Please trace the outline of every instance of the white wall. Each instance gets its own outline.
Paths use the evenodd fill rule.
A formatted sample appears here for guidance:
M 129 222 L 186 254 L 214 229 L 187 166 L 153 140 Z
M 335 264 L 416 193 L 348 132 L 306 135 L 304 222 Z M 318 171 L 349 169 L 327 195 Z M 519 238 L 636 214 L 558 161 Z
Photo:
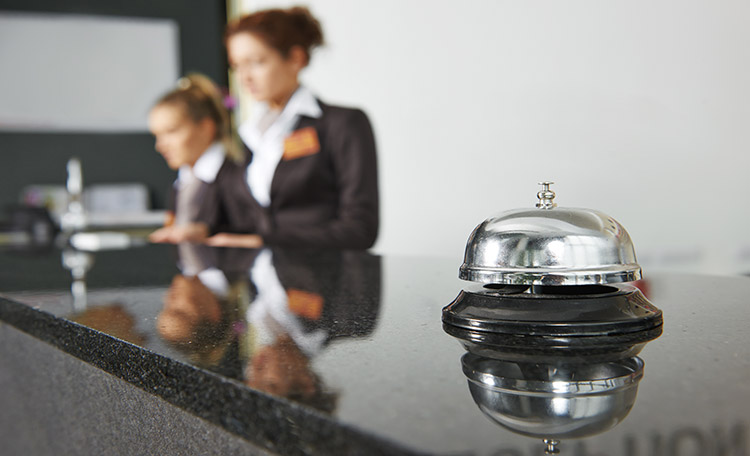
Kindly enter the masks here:
M 598 209 L 616 218 L 629 230 L 645 271 L 671 269 L 723 273 L 750 271 L 750 241 L 747 234 L 750 211 L 746 195 L 750 142 L 750 51 L 750 3 L 739 0 L 595 0 L 539 1 L 479 0 L 463 2 L 383 0 L 368 2 L 340 0 L 313 0 L 306 3 L 323 24 L 328 45 L 317 53 L 302 80 L 328 102 L 363 107 L 372 119 L 379 145 L 383 220 L 378 252 L 454 256 L 458 268 L 467 236 L 478 222 L 502 210 L 534 206 L 539 180 L 554 180 L 559 205 Z M 245 0 L 242 9 L 292 5 L 296 2 Z

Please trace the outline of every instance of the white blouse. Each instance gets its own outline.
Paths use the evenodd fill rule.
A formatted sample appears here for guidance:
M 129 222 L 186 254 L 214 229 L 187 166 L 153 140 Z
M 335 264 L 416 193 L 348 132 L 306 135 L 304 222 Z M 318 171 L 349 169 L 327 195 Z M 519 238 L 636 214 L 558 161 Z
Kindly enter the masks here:
M 225 153 L 223 145 L 219 142 L 214 142 L 203 153 L 191 168 L 189 165 L 184 165 L 179 168 L 177 178 L 175 182 L 176 187 L 179 189 L 181 185 L 189 183 L 195 178 L 207 183 L 213 183 L 225 159 Z
M 239 127 L 238 132 L 240 137 L 253 153 L 253 158 L 247 169 L 246 177 L 247 183 L 253 196 L 262 206 L 266 207 L 270 206 L 270 193 L 271 185 L 275 171 L 283 155 L 284 140 L 289 136 L 301 116 L 317 118 L 322 117 L 322 110 L 314 95 L 307 88 L 300 86 L 291 97 L 282 111 L 265 131 L 261 128 L 262 119 L 269 113 L 268 104 L 263 102 L 258 103 L 258 108 L 248 120 Z
M 180 167 L 177 178 L 174 184 L 177 190 L 175 205 L 175 224 L 182 225 L 194 222 L 200 209 L 204 193 L 202 189 L 204 185 L 213 183 L 225 159 L 225 151 L 221 143 L 215 142 L 200 156 L 193 166 L 185 165 Z

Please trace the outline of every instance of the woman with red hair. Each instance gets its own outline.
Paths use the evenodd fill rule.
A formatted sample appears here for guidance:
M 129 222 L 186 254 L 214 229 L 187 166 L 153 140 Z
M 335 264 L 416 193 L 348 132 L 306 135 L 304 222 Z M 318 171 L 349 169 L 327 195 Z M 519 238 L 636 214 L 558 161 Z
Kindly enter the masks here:
M 323 34 L 319 23 L 305 7 L 259 11 L 241 18 L 227 26 L 226 41 L 229 62 L 241 85 L 256 101 L 251 118 L 239 126 L 238 133 L 249 151 L 247 167 L 232 178 L 224 178 L 220 184 L 226 229 L 206 240 L 209 245 L 255 247 L 272 245 L 366 249 L 373 245 L 377 237 L 379 218 L 379 205 L 375 143 L 369 120 L 361 110 L 328 105 L 317 98 L 299 79 L 300 72 L 309 64 L 312 50 L 323 43 Z

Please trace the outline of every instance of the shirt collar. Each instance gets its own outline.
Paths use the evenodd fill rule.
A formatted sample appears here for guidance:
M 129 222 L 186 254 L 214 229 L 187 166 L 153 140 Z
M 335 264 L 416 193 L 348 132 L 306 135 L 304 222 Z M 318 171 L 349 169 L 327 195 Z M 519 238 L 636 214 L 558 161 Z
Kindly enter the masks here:
M 206 183 L 213 183 L 224 161 L 225 157 L 224 149 L 221 143 L 215 141 L 198 159 L 192 167 L 186 166 L 181 167 L 178 172 L 178 182 L 185 182 L 191 175 Z
M 296 115 L 318 118 L 322 116 L 322 110 L 317 100 L 310 90 L 305 87 L 300 85 L 288 102 L 281 115 Z
M 322 109 L 319 103 L 311 91 L 304 86 L 300 85 L 290 98 L 276 122 L 282 121 L 285 119 L 293 119 L 299 116 L 305 116 L 319 119 L 322 115 Z M 260 135 L 256 128 L 257 123 L 262 119 L 269 109 L 267 102 L 257 102 L 249 119 L 240 126 L 238 133 L 246 143 L 252 143 L 256 136 Z

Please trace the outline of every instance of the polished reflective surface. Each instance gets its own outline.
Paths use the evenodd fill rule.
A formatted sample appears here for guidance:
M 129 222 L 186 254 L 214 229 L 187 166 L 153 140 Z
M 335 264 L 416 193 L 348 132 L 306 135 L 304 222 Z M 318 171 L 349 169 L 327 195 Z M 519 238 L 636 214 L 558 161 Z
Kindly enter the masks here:
M 397 443 L 405 449 L 431 454 L 474 454 L 500 456 L 542 455 L 544 446 L 539 436 L 529 437 L 504 428 L 481 412 L 470 392 L 462 358 L 466 352 L 461 343 L 442 330 L 441 311 L 465 285 L 455 274 L 456 259 L 382 257 L 360 252 L 257 251 L 150 245 L 88 252 L 51 250 L 45 254 L 0 253 L 0 291 L 4 296 L 104 332 L 170 358 L 228 377 L 227 388 L 250 388 L 322 413 L 345 425 Z M 750 335 L 747 330 L 750 278 L 645 274 L 648 280 L 641 288 L 651 302 L 664 312 L 664 333 L 646 345 L 638 356 L 646 363 L 637 386 L 637 399 L 623 420 L 619 415 L 625 408 L 609 408 L 611 420 L 622 420 L 607 431 L 574 439 L 561 439 L 560 454 L 628 456 L 718 455 L 737 456 L 750 453 Z M 493 369 L 492 374 L 518 383 L 518 378 Z M 606 377 L 621 381 L 620 371 L 606 371 Z M 617 405 L 628 404 L 626 392 Z

